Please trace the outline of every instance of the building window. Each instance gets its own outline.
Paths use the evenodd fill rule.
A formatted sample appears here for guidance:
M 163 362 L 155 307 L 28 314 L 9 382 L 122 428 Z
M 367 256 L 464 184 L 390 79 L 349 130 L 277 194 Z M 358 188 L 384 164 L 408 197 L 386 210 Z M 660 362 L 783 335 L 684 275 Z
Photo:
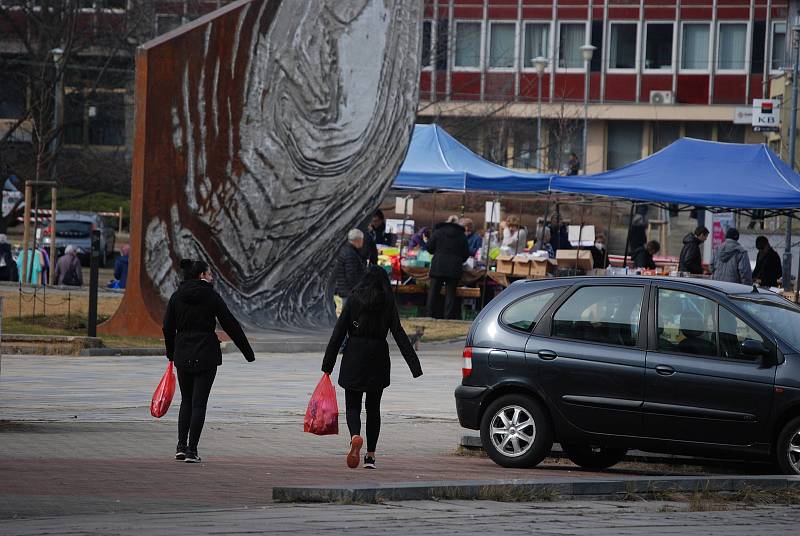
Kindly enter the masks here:
M 17 76 L 12 72 L 6 72 L 0 79 L 0 119 L 18 119 L 23 117 L 26 112 L 26 84 L 22 76 Z
M 559 33 L 558 67 L 565 69 L 579 69 L 583 68 L 583 61 L 580 47 L 585 44 L 586 27 L 585 23 L 561 23 Z
M 432 32 L 432 22 L 427 20 L 423 22 L 422 42 L 421 61 L 421 66 L 424 68 L 429 67 L 431 64 Z
M 673 23 L 647 23 L 646 28 L 645 63 L 644 68 L 648 70 L 671 70 L 673 63 L 673 49 L 674 27 Z
M 658 152 L 671 144 L 680 138 L 680 133 L 681 127 L 680 123 L 672 122 L 655 122 L 653 126 L 652 153 Z
M 713 127 L 711 123 L 694 122 L 686 123 L 685 128 L 685 137 L 703 140 L 713 140 Z
M 683 25 L 681 60 L 681 68 L 685 70 L 708 70 L 709 64 L 709 54 L 710 50 L 709 45 L 710 31 L 709 24 L 705 23 L 692 23 Z
M 87 114 L 89 119 L 88 125 L 89 129 L 88 133 L 89 143 L 93 145 L 108 145 L 115 146 L 124 145 L 125 141 L 124 95 L 119 93 L 100 94 L 90 107 Z
M 574 120 L 560 119 L 550 123 L 549 133 L 547 145 L 548 149 L 548 166 L 550 170 L 560 172 L 566 172 L 568 168 L 569 155 L 574 152 L 582 163 L 582 142 L 583 122 Z
M 160 35 L 178 28 L 182 23 L 182 18 L 180 15 L 170 14 L 156 14 L 156 35 Z
M 525 25 L 524 40 L 523 68 L 534 68 L 533 59 L 540 57 L 549 58 L 549 33 L 550 25 L 546 23 L 529 23 Z
M 771 70 L 782 70 L 786 65 L 785 57 L 786 37 L 786 22 L 775 22 L 773 25 L 772 52 L 771 59 Z
M 608 65 L 609 69 L 636 69 L 637 33 L 637 24 L 625 23 L 611 23 L 610 28 L 610 36 L 608 60 Z
M 767 53 L 765 49 L 766 31 L 767 26 L 765 21 L 756 21 L 751 22 L 750 43 L 750 73 L 758 75 L 763 74 L 765 65 L 765 61 L 767 61 Z
M 507 123 L 500 121 L 489 123 L 485 126 L 484 134 L 483 157 L 491 162 L 504 166 L 508 166 L 508 158 L 507 154 L 508 144 L 508 127 Z
M 717 66 L 719 70 L 733 70 L 740 71 L 745 69 L 747 36 L 748 23 L 720 23 L 719 30 L 718 62 Z
M 616 169 L 623 166 L 640 159 L 642 151 L 642 122 L 620 121 L 609 121 L 608 125 L 607 154 L 607 170 Z
M 745 143 L 745 125 L 729 123 L 730 122 L 721 122 L 717 124 L 717 140 L 721 142 L 732 143 Z
M 481 23 L 465 22 L 459 22 L 456 26 L 455 55 L 455 67 L 468 68 L 480 68 L 481 52 Z
M 516 23 L 490 23 L 489 54 L 489 68 L 513 68 L 515 65 Z
M 535 128 L 529 125 L 521 125 L 516 128 L 514 132 L 514 153 L 513 166 L 517 168 L 527 169 L 538 168 L 537 159 L 537 147 L 536 132 Z

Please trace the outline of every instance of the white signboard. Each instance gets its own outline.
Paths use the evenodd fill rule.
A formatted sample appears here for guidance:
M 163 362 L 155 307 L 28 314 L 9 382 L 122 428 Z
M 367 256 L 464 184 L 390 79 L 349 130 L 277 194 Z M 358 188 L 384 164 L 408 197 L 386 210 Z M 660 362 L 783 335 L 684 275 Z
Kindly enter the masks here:
M 573 247 L 590 247 L 594 245 L 595 239 L 595 225 L 586 225 L 582 226 L 578 225 L 568 225 L 568 240 Z
M 769 99 L 754 99 L 753 104 L 753 108 L 752 125 L 755 132 L 768 132 L 772 131 L 776 132 L 780 131 L 780 113 L 781 101 Z
M 734 112 L 733 123 L 736 124 L 740 124 L 753 125 L 753 107 L 736 107 Z
M 413 206 L 414 200 L 410 197 L 395 197 L 395 213 L 399 215 L 406 215 L 408 216 L 413 215 Z
M 404 221 L 401 219 L 392 219 L 390 218 L 385 220 L 386 226 L 386 232 L 397 235 L 401 234 L 401 230 L 404 228 L 403 225 Z M 409 219 L 405 221 L 405 230 L 402 234 L 410 236 L 414 234 L 415 222 Z
M 500 223 L 500 214 L 501 206 L 498 201 L 487 201 L 485 207 L 485 219 L 486 223 Z

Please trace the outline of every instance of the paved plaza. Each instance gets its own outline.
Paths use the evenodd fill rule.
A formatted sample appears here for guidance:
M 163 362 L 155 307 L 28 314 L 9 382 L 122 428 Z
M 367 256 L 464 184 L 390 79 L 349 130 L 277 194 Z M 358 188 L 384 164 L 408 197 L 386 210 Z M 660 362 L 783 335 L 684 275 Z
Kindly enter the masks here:
M 3 357 L 0 389 L 0 534 L 89 533 L 135 534 L 181 533 L 167 528 L 180 525 L 186 534 L 260 532 L 311 533 L 326 528 L 348 528 L 362 534 L 379 525 L 386 534 L 416 532 L 447 534 L 479 527 L 484 531 L 540 527 L 552 533 L 590 534 L 593 526 L 608 528 L 594 534 L 619 533 L 647 524 L 686 534 L 735 520 L 742 533 L 755 524 L 763 534 L 786 522 L 798 523 L 797 514 L 777 507 L 743 512 L 683 515 L 656 510 L 654 503 L 594 504 L 579 508 L 579 503 L 507 504 L 484 502 L 428 502 L 376 505 L 285 505 L 271 503 L 273 486 L 526 478 L 601 477 L 562 461 L 549 460 L 535 470 L 505 470 L 483 457 L 455 455 L 461 430 L 457 423 L 452 392 L 460 377 L 460 345 L 430 345 L 420 351 L 425 375 L 413 381 L 402 359 L 395 359 L 391 386 L 384 396 L 383 421 L 377 471 L 348 470 L 343 463 L 348 434 L 342 417 L 340 436 L 319 437 L 301 432 L 306 403 L 319 378 L 320 354 L 258 355 L 255 363 L 246 364 L 239 354 L 226 356 L 211 397 L 206 428 L 199 448 L 205 463 L 194 465 L 173 462 L 178 394 L 167 416 L 157 421 L 149 415 L 149 399 L 164 369 L 165 360 L 149 357 L 83 358 L 68 357 Z M 628 474 L 665 471 L 622 465 L 609 473 Z

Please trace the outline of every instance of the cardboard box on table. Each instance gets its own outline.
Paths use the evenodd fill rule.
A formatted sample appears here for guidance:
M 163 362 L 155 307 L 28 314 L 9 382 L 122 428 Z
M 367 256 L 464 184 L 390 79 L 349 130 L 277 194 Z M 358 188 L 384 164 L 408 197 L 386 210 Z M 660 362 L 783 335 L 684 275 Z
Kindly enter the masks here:
M 593 259 L 590 251 L 584 250 L 571 249 L 569 250 L 559 249 L 556 253 L 556 261 L 559 269 L 572 269 L 576 268 L 587 272 L 593 269 Z
M 514 257 L 509 255 L 499 255 L 496 260 L 496 272 L 501 274 L 512 275 L 514 270 L 514 265 L 513 261 Z
M 555 272 L 557 265 L 555 259 L 544 258 L 546 259 L 534 259 L 531 263 L 531 267 L 529 277 L 532 279 L 542 279 L 546 278 L 551 274 Z

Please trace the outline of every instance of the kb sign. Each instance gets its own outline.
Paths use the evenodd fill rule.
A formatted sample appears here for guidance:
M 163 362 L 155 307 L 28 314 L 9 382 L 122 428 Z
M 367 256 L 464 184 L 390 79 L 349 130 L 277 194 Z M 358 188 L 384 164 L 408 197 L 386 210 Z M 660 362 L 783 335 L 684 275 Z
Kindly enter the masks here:
M 754 99 L 753 104 L 752 124 L 754 132 L 780 132 L 780 112 L 781 100 L 758 99 Z

